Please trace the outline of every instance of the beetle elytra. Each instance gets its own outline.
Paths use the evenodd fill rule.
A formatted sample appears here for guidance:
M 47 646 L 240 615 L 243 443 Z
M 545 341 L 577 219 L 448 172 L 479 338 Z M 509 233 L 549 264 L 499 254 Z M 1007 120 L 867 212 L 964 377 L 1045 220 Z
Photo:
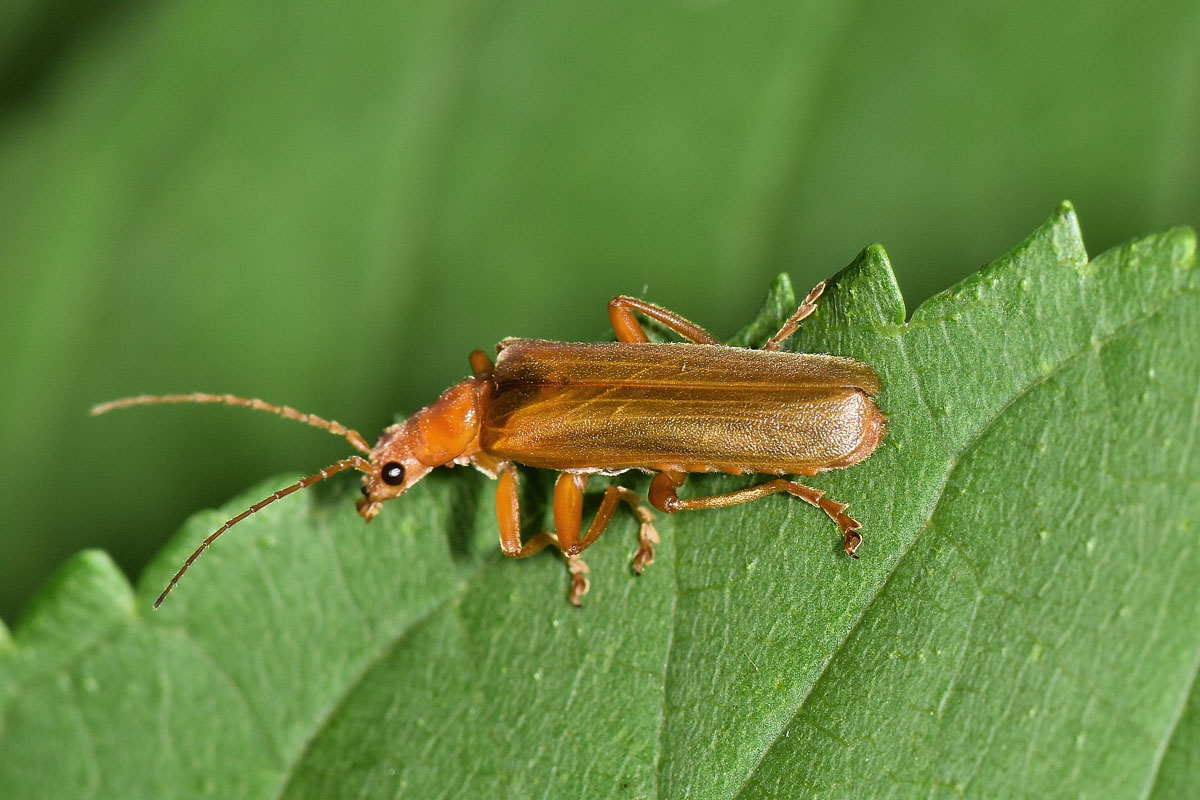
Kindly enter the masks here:
M 727 507 L 784 491 L 822 510 L 840 527 L 846 554 L 857 558 L 860 524 L 846 513 L 847 505 L 826 497 L 822 491 L 782 477 L 725 494 L 683 499 L 676 494 L 689 472 L 715 472 L 810 476 L 856 464 L 869 456 L 881 442 L 888 422 L 871 398 L 880 390 L 879 377 L 869 366 L 845 357 L 779 351 L 780 346 L 815 309 L 825 282 L 820 283 L 761 350 L 724 346 L 701 327 L 665 309 L 627 295 L 613 299 L 607 308 L 617 342 L 571 343 L 511 338 L 499 343 L 494 363 L 481 349 L 470 353 L 472 376 L 449 388 L 435 402 L 385 430 L 372 448 L 359 433 L 338 423 L 258 400 L 219 394 L 142 395 L 96 405 L 92 415 L 130 406 L 166 403 L 215 403 L 264 410 L 344 436 L 361 455 L 352 455 L 263 499 L 217 529 L 189 556 L 155 602 L 156 608 L 205 549 L 234 524 L 282 497 L 352 467 L 365 474 L 357 510 L 369 522 L 385 502 L 399 496 L 437 466 L 472 465 L 497 481 L 496 505 L 501 547 L 506 555 L 521 559 L 552 545 L 565 557 L 571 577 L 569 599 L 577 606 L 589 587 L 588 568 L 579 556 L 601 535 L 621 502 L 631 507 L 641 526 L 632 568 L 638 573 L 654 560 L 655 531 L 651 506 L 663 512 Z M 560 471 L 553 495 L 554 531 L 544 531 L 522 542 L 516 468 L 517 464 Z M 591 474 L 611 475 L 632 469 L 653 473 L 647 502 L 625 487 L 610 485 L 586 531 L 582 524 L 583 495 Z M 655 320 L 687 341 L 651 344 L 635 314 Z

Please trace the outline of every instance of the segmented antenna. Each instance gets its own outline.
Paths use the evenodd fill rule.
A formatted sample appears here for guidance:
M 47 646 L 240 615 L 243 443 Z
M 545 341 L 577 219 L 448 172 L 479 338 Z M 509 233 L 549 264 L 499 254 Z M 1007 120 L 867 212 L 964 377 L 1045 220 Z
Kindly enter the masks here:
M 153 604 L 156 610 L 189 568 L 214 541 L 234 525 L 268 505 L 296 491 L 307 487 L 349 468 L 356 468 L 364 472 L 370 473 L 370 462 L 359 456 L 351 456 L 325 468 L 318 472 L 274 493 L 231 519 L 202 541 L 199 547 L 189 556 Z M 130 398 L 135 401 L 140 398 Z
M 99 415 L 118 409 L 141 405 L 194 403 L 217 404 L 248 407 L 256 410 L 265 411 L 319 428 L 344 437 L 358 450 L 369 455 L 372 450 L 358 431 L 348 428 L 335 421 L 327 420 L 315 415 L 300 412 L 290 407 L 271 404 L 255 398 L 245 398 L 228 394 L 190 393 L 192 394 L 145 395 L 123 398 L 95 405 L 90 410 L 90 415 Z

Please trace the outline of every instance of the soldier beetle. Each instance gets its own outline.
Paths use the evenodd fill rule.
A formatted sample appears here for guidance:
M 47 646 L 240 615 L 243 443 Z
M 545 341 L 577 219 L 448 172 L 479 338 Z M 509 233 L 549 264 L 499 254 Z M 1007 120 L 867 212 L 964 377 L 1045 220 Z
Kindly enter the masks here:
M 651 510 L 637 493 L 611 484 L 586 531 L 582 527 L 583 496 L 590 474 L 612 475 L 632 469 L 653 473 L 648 495 L 649 505 L 663 512 L 728 507 L 784 491 L 821 509 L 840 527 L 846 554 L 857 558 L 860 524 L 846 513 L 847 505 L 825 497 L 822 491 L 782 477 L 726 494 L 682 499 L 676 494 L 689 472 L 714 472 L 809 476 L 855 464 L 868 457 L 884 437 L 886 418 L 871 399 L 880 389 L 879 377 L 869 366 L 845 357 L 779 351 L 779 347 L 814 310 L 826 284 L 821 282 L 761 350 L 724 346 L 701 327 L 664 308 L 625 295 L 613 299 L 607 308 L 617 342 L 583 344 L 510 338 L 499 343 L 495 363 L 480 349 L 469 354 L 472 376 L 446 390 L 434 403 L 384 431 L 372 449 L 359 433 L 338 423 L 258 400 L 219 394 L 144 395 L 107 402 L 91 408 L 92 415 L 132 406 L 164 403 L 215 403 L 263 410 L 344 436 L 359 452 L 266 497 L 217 529 L 190 555 L 155 602 L 156 609 L 195 560 L 230 527 L 282 497 L 353 467 L 364 474 L 358 513 L 369 522 L 385 502 L 399 496 L 437 466 L 471 465 L 497 481 L 496 502 L 501 548 L 509 557 L 524 558 L 552 545 L 565 557 L 571 577 L 569 599 L 577 606 L 589 587 L 588 568 L 579 556 L 602 534 L 620 503 L 629 504 L 640 523 L 639 542 L 632 566 L 636 574 L 653 561 L 657 538 Z M 553 495 L 554 531 L 542 531 L 523 543 L 518 502 L 517 464 L 560 471 Z M 635 314 L 651 318 L 687 341 L 651 343 Z

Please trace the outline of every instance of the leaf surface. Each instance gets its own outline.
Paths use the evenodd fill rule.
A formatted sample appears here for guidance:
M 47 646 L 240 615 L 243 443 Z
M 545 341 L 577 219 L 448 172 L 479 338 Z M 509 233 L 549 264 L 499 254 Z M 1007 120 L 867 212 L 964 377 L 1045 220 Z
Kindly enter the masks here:
M 886 255 L 874 245 L 841 273 L 791 346 L 857 357 L 880 371 L 889 429 L 885 443 L 866 463 L 812 480 L 832 497 L 851 503 L 866 536 L 859 561 L 846 559 L 830 521 L 803 503 L 781 496 L 724 510 L 659 516 L 659 559 L 638 579 L 629 574 L 636 525 L 623 513 L 587 555 L 594 585 L 581 612 L 565 603 L 565 570 L 553 555 L 511 562 L 496 547 L 492 484 L 473 471 L 433 474 L 365 527 L 354 513 L 350 488 L 301 493 L 248 519 L 208 552 L 157 614 L 149 606 L 179 561 L 209 530 L 283 482 L 261 485 L 223 508 L 194 516 L 132 589 L 104 555 L 86 552 L 62 568 L 0 652 L 0 794 L 39 797 L 621 796 L 708 797 L 1047 795 L 1184 797 L 1197 787 L 1200 557 L 1195 522 L 1200 516 L 1198 293 L 1194 235 L 1184 228 L 1142 238 L 1088 260 L 1072 210 L 1066 205 L 1027 240 L 975 275 L 917 308 L 909 322 Z M 784 275 L 735 343 L 761 343 L 795 307 L 794 291 Z M 526 525 L 548 522 L 549 474 L 525 481 Z M 703 476 L 690 479 L 685 494 L 712 493 L 749 484 L 750 478 Z

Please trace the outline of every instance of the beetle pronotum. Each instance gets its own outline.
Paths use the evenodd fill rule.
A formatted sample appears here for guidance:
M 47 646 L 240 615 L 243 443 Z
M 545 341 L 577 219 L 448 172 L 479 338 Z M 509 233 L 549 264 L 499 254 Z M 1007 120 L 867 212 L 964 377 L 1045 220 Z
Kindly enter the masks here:
M 202 552 L 233 525 L 282 497 L 352 467 L 365 474 L 357 510 L 367 522 L 378 514 L 383 502 L 399 496 L 437 466 L 472 465 L 497 481 L 496 504 L 501 547 L 506 555 L 521 559 L 552 545 L 565 557 L 571 577 L 569 598 L 576 606 L 589 587 L 587 567 L 579 556 L 601 535 L 621 501 L 630 506 L 640 522 L 639 543 L 632 565 L 636 574 L 653 561 L 657 538 L 651 510 L 639 496 L 625 487 L 609 485 L 587 530 L 582 529 L 582 498 L 591 473 L 610 475 L 634 469 L 652 473 L 648 503 L 662 512 L 722 508 L 785 491 L 823 510 L 841 529 L 846 554 L 857 557 L 860 524 L 846 513 L 847 505 L 825 497 L 822 491 L 782 477 L 726 494 L 683 499 L 676 494 L 689 472 L 757 473 L 810 476 L 859 463 L 880 444 L 887 420 L 871 399 L 880 389 L 879 376 L 868 366 L 851 359 L 827 355 L 781 352 L 779 347 L 811 312 L 825 287 L 822 281 L 761 350 L 723 346 L 705 330 L 671 311 L 625 295 L 611 300 L 607 310 L 618 341 L 607 343 L 566 343 L 516 338 L 500 342 L 495 363 L 480 349 L 469 354 L 473 376 L 447 389 L 434 403 L 384 431 L 372 449 L 359 433 L 338 423 L 258 400 L 218 394 L 142 395 L 93 406 L 92 415 L 130 406 L 166 403 L 216 403 L 264 410 L 344 436 L 364 456 L 352 455 L 263 499 L 217 529 L 189 556 L 155 602 L 156 609 Z M 521 541 L 516 464 L 560 471 L 553 497 L 554 529 Z M 652 344 L 634 314 L 642 314 L 681 336 L 686 342 Z

